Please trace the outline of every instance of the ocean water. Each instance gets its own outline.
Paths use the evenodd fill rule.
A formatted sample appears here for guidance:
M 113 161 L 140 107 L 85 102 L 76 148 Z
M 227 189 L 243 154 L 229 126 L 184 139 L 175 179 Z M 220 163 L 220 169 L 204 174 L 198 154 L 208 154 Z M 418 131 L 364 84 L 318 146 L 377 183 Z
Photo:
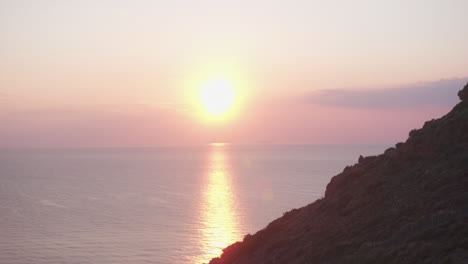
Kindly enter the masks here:
M 0 150 L 0 263 L 16 264 L 21 263 L 51 264 L 58 263 L 134 263 L 203 263 L 220 254 L 222 248 L 243 238 L 248 233 L 254 233 L 285 212 L 312 202 L 324 195 L 325 188 L 331 177 L 342 171 L 344 167 L 355 163 L 360 155 L 373 155 L 383 152 L 386 146 L 324 146 L 302 145 L 265 145 L 239 146 L 218 144 L 205 146 L 138 149 L 82 149 Z

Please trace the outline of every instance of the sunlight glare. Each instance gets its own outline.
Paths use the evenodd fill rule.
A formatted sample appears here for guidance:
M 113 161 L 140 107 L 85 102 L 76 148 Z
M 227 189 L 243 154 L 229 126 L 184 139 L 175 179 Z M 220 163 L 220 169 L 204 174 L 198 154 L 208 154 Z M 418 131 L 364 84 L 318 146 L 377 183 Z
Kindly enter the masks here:
M 234 92 L 232 84 L 228 81 L 224 79 L 216 79 L 207 83 L 202 87 L 201 94 L 201 102 L 206 113 L 211 115 L 218 116 L 223 114 L 227 112 L 231 107 L 233 103 L 234 99 Z

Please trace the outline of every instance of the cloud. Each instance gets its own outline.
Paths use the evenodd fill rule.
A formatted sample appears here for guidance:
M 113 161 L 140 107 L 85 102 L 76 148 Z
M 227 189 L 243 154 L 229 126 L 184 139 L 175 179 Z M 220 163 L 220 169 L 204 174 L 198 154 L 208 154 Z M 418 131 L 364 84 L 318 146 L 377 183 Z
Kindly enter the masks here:
M 446 79 L 433 82 L 427 82 L 390 88 L 369 90 L 363 89 L 343 89 L 319 90 L 311 93 L 305 96 L 304 101 L 311 104 L 324 105 L 351 108 L 393 109 L 398 108 L 420 107 L 429 106 L 454 106 L 459 100 L 456 93 L 468 82 L 468 78 Z

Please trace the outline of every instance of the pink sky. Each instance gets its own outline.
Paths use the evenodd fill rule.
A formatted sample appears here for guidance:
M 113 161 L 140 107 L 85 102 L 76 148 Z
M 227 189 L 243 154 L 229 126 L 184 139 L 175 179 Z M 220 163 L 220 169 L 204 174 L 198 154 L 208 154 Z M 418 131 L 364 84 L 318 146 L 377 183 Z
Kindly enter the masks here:
M 225 142 L 248 144 L 261 142 L 322 144 L 361 143 L 392 143 L 405 140 L 410 129 L 422 127 L 423 121 L 443 115 L 457 103 L 456 91 L 468 81 L 468 28 L 466 22 L 467 1 L 382 1 L 361 0 L 336 3 L 332 1 L 210 1 L 113 1 L 109 0 L 81 1 L 0 1 L 0 147 L 68 147 L 180 145 Z M 196 114 L 201 83 L 219 74 L 232 78 L 239 100 L 234 118 L 224 122 L 206 122 Z
M 372 93 L 368 95 L 368 90 L 355 90 L 362 106 L 347 105 L 353 101 L 340 105 L 340 97 L 324 106 L 310 101 L 310 95 L 299 97 L 284 97 L 271 99 L 244 106 L 235 119 L 225 123 L 212 123 L 202 122 L 187 111 L 177 111 L 177 106 L 166 106 L 161 109 L 145 105 L 122 106 L 72 107 L 13 110 L 6 110 L 0 117 L 2 129 L 0 133 L 0 146 L 5 147 L 73 147 L 125 146 L 145 146 L 199 144 L 214 142 L 228 142 L 242 144 L 262 143 L 325 144 L 378 144 L 382 143 L 389 144 L 406 140 L 408 133 L 411 129 L 421 127 L 425 121 L 440 117 L 451 109 L 459 101 L 455 93 L 467 79 L 456 79 L 437 82 L 439 89 L 432 89 L 432 93 L 421 93 L 420 97 L 411 99 L 408 105 L 400 105 L 398 97 L 391 99 L 385 91 L 395 91 L 403 96 L 413 89 L 412 87 L 381 90 L 384 96 L 389 97 L 390 103 L 381 106 L 367 105 L 373 100 L 378 100 L 378 95 Z M 415 89 L 430 90 L 434 83 L 425 83 Z M 447 85 L 453 86 L 448 90 Z

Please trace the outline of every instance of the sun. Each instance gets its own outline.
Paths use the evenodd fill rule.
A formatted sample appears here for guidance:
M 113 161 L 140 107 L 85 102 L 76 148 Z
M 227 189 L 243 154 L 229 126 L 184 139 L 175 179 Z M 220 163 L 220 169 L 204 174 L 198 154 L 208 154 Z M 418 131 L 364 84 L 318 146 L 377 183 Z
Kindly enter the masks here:
M 201 88 L 201 103 L 206 113 L 213 116 L 220 116 L 226 113 L 233 106 L 234 98 L 234 91 L 232 83 L 224 79 L 214 79 L 204 84 Z

